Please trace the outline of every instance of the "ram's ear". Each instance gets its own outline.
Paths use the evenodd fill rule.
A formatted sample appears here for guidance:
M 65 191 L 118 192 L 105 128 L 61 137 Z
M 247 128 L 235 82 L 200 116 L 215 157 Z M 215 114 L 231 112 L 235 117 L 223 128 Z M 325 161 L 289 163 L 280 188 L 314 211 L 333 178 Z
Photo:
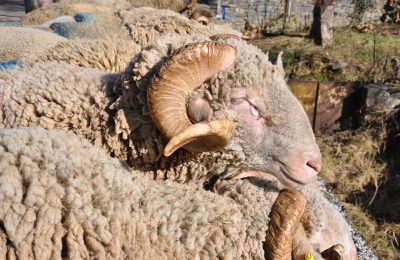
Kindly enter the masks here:
M 206 99 L 197 95 L 190 97 L 187 103 L 187 114 L 189 118 L 192 123 L 197 123 L 205 121 L 210 121 L 212 117 L 213 113 L 213 112 L 209 103 Z
M 283 54 L 282 50 L 281 52 L 279 52 L 277 59 L 276 66 L 275 64 L 276 68 L 276 74 L 277 72 L 279 76 L 283 77 L 285 76 L 285 72 L 284 70 L 282 58 Z

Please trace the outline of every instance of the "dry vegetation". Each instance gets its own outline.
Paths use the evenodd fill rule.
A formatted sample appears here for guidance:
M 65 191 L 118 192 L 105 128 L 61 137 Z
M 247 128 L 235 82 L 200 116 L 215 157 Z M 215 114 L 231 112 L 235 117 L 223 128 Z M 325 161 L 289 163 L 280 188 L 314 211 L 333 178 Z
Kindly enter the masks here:
M 375 35 L 372 30 L 366 33 L 361 33 L 355 29 L 341 28 L 335 29 L 334 35 L 335 41 L 332 47 L 324 48 L 314 45 L 313 41 L 304 37 L 280 36 L 255 40 L 251 43 L 266 51 L 268 50 L 273 60 L 281 49 L 284 51 L 283 61 L 289 77 L 297 79 L 318 80 L 364 80 L 366 81 L 374 79 L 374 73 L 373 69 L 374 65 L 374 37 L 375 41 L 377 70 L 377 76 L 379 80 L 385 80 L 389 78 L 391 74 L 390 59 L 395 56 L 400 57 L 400 25 L 394 25 L 390 27 L 374 27 Z
M 329 187 L 337 196 L 347 210 L 350 218 L 360 232 L 381 259 L 399 259 L 400 251 L 400 203 L 399 199 L 400 185 L 400 112 L 385 114 L 372 114 L 368 116 L 365 126 L 355 131 L 336 132 L 332 135 L 317 137 L 324 157 L 324 166 L 321 175 Z
M 400 111 L 394 111 L 383 113 L 367 113 L 363 127 L 357 130 L 339 131 L 332 134 L 317 137 L 324 159 L 324 165 L 321 175 L 328 186 L 343 204 L 347 211 L 350 219 L 357 228 L 380 259 L 400 259 Z M 335 42 L 333 46 L 328 48 L 322 48 L 314 45 L 312 41 L 304 37 L 279 36 L 255 40 L 251 42 L 269 53 L 273 61 L 280 50 L 284 51 L 284 62 L 288 78 L 308 80 L 370 81 L 375 77 L 379 81 L 389 81 L 393 72 L 389 62 L 392 57 L 400 57 L 400 25 L 385 25 L 381 24 L 362 28 L 343 28 L 335 29 Z M 374 71 L 374 44 L 376 49 L 375 53 L 376 73 Z M 398 81 L 391 81 L 394 86 L 400 87 Z

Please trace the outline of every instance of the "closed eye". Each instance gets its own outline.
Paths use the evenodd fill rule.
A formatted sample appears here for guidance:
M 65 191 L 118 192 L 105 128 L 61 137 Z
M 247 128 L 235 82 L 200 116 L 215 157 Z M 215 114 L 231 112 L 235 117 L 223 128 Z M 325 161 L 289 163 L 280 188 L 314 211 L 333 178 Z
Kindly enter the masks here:
M 262 117 L 261 116 L 259 109 L 255 106 L 249 102 L 250 106 L 250 114 L 252 115 L 253 119 L 258 120 Z
M 233 98 L 231 98 L 230 103 L 234 105 L 238 105 L 247 100 L 246 98 L 248 97 L 244 96 L 243 97 Z
M 235 106 L 236 105 L 240 105 L 244 103 L 245 101 L 248 105 L 250 114 L 254 120 L 258 120 L 261 118 L 261 114 L 258 108 L 254 103 L 255 102 L 250 101 L 247 96 L 242 96 L 244 97 L 239 97 L 231 98 L 230 103 Z

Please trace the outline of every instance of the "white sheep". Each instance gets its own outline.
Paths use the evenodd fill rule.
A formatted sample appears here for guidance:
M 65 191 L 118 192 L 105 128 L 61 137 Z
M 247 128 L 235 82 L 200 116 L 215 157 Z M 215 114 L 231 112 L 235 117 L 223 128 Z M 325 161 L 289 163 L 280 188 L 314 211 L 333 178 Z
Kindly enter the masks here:
M 128 162 L 131 167 L 158 179 L 169 179 L 201 187 L 205 181 L 216 175 L 233 175 L 241 168 L 257 169 L 264 174 L 271 173 L 287 186 L 300 189 L 303 184 L 314 181 L 320 167 L 320 154 L 305 112 L 288 88 L 284 80 L 282 64 L 272 65 L 260 50 L 237 39 L 221 39 L 214 43 L 200 36 L 189 37 L 170 37 L 142 50 L 132 61 L 123 74 L 111 75 L 88 69 L 78 69 L 73 66 L 63 66 L 52 63 L 39 63 L 9 72 L 0 73 L 0 92 L 2 97 L 0 113 L 1 127 L 16 127 L 39 125 L 48 129 L 62 129 L 86 138 L 112 155 Z M 339 223 L 336 232 L 340 235 L 334 241 L 342 240 L 346 256 L 355 255 L 347 224 L 336 216 L 332 221 Z M 321 217 L 321 225 L 314 225 L 309 237 L 323 233 L 329 221 Z

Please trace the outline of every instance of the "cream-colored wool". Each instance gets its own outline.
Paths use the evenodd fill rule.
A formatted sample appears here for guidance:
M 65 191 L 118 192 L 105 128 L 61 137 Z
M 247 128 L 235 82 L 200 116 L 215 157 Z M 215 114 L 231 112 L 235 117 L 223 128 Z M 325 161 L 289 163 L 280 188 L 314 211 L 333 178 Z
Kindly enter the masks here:
M 53 48 L 49 49 L 47 53 L 38 59 L 42 61 L 55 61 L 69 63 L 80 67 L 95 68 L 103 71 L 112 72 L 120 72 L 124 70 L 131 59 L 133 57 L 140 52 L 141 48 L 140 46 L 132 41 L 128 40 L 108 41 L 110 40 L 70 40 L 57 45 Z
M 39 125 L 47 129 L 55 128 L 73 132 L 90 140 L 101 147 L 105 136 L 103 130 L 107 129 L 107 122 L 109 115 L 106 111 L 107 105 L 112 99 L 108 100 L 107 93 L 107 82 L 102 82 L 102 78 L 106 79 L 105 73 L 98 70 L 81 68 L 67 64 L 62 64 L 54 62 L 34 63 L 32 67 L 28 66 L 8 72 L 0 72 L 0 91 L 1 103 L 0 115 L 1 127 L 16 128 Z
M 276 183 L 261 183 L 257 186 L 245 181 L 227 182 L 221 183 L 219 189 L 223 190 L 223 196 L 200 190 L 194 187 L 175 183 L 154 181 L 126 168 L 121 162 L 108 156 L 85 140 L 68 133 L 57 131 L 47 131 L 38 127 L 22 129 L 0 129 L 0 258 L 39 259 L 59 259 L 63 258 L 76 259 L 90 258 L 109 259 L 179 259 L 242 258 L 263 259 L 263 250 L 262 243 L 265 239 L 269 210 L 278 193 Z
M 38 57 L 46 53 L 50 49 L 58 44 L 66 41 L 66 39 L 57 35 L 53 33 L 37 29 L 21 27 L 0 27 L 0 62 L 18 59 L 24 61 L 36 61 Z

